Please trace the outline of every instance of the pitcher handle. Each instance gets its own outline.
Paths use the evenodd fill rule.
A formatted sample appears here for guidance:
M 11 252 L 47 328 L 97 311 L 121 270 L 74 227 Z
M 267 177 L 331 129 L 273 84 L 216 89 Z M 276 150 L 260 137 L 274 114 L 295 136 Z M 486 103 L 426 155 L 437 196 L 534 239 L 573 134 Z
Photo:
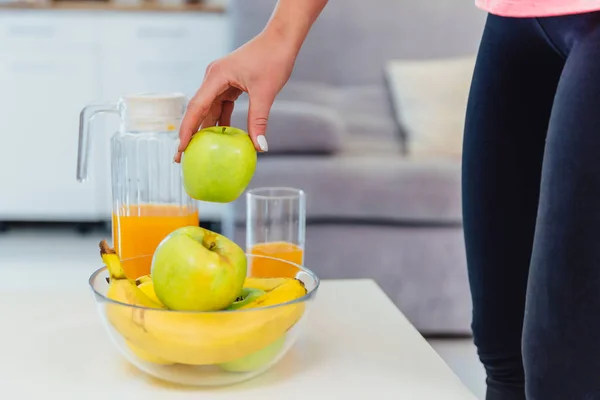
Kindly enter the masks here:
M 79 134 L 77 169 L 77 180 L 82 183 L 88 179 L 88 161 L 90 153 L 90 138 L 91 124 L 93 119 L 97 114 L 104 113 L 120 113 L 120 107 L 118 103 L 111 103 L 107 104 L 92 104 L 84 107 L 80 113 Z

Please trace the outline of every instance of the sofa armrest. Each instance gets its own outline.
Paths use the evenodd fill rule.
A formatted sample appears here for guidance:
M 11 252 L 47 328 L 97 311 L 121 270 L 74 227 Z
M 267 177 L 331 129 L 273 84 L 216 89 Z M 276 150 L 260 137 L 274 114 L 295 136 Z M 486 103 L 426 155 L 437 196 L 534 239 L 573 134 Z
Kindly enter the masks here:
M 277 100 L 271 110 L 267 130 L 267 138 L 269 145 L 269 154 L 333 154 L 341 151 L 344 137 L 344 130 L 342 121 L 335 111 L 327 107 L 317 106 L 305 102 L 297 101 Z M 247 131 L 248 103 L 237 101 L 233 112 L 231 124 Z

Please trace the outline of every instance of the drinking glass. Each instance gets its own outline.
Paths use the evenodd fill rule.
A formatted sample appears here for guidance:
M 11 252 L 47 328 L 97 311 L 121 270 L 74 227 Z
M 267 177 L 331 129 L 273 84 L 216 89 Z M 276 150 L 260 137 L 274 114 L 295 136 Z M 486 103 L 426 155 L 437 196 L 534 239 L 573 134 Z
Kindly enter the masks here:
M 282 187 L 265 187 L 249 190 L 246 195 L 247 218 L 246 231 L 246 249 L 249 254 L 267 256 L 291 262 L 302 266 L 304 261 L 306 212 L 305 193 L 301 189 Z M 249 267 L 251 275 L 257 277 L 294 277 L 297 271 L 291 270 L 282 270 L 282 264 L 270 259 L 260 257 L 251 260 Z

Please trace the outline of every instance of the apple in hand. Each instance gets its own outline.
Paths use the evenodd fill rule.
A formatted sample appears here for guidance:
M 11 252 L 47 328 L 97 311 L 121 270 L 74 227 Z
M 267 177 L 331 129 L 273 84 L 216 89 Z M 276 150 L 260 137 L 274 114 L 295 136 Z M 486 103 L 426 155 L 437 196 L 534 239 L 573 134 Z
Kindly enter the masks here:
M 242 291 L 247 272 L 247 261 L 245 253 L 237 244 L 224 236 L 198 226 L 188 226 L 177 229 L 167 236 L 158 246 L 152 258 L 151 272 L 155 293 L 159 300 L 168 308 L 174 310 L 216 311 L 228 308 L 238 297 Z
M 181 161 L 184 187 L 189 196 L 197 200 L 222 203 L 227 203 L 236 200 L 244 191 L 250 182 L 254 174 L 257 162 L 257 156 L 255 148 L 248 134 L 244 131 L 238 128 L 222 126 L 216 126 L 203 129 L 194 134 L 183 154 Z

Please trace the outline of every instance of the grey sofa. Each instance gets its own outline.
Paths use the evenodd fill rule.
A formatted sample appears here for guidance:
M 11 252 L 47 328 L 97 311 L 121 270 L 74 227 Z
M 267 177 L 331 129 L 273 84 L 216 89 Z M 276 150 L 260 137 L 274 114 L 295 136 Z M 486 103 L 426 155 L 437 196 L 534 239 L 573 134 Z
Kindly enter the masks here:
M 323 278 L 373 278 L 416 327 L 425 335 L 469 335 L 471 306 L 467 280 L 461 222 L 460 179 L 460 162 L 444 160 L 415 161 L 406 155 L 403 128 L 395 121 L 383 71 L 383 65 L 387 59 L 439 57 L 473 53 L 479 41 L 484 16 L 470 1 L 442 0 L 423 2 L 419 0 L 331 0 L 311 32 L 297 61 L 292 78 L 278 97 L 271 113 L 268 131 L 269 153 L 261 156 L 251 187 L 282 186 L 303 188 L 307 194 L 307 228 L 305 264 Z M 261 31 L 274 6 L 275 0 L 229 0 L 229 11 L 233 20 L 233 49 Z M 236 202 L 236 242 L 245 246 L 245 209 L 244 198 Z M 234 114 L 232 124 L 246 128 L 247 108 L 242 99 Z

